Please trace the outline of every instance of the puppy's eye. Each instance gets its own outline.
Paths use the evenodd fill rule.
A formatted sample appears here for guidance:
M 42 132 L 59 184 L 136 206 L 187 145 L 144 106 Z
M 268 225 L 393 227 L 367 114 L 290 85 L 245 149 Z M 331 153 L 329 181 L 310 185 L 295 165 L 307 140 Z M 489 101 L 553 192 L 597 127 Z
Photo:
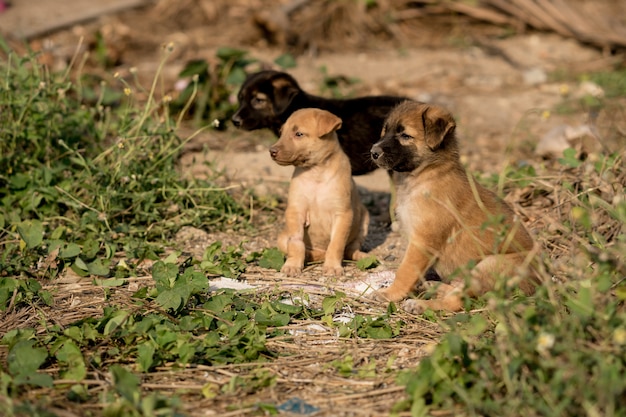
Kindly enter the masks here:
M 259 107 L 264 106 L 267 100 L 265 98 L 257 97 L 253 97 L 251 100 L 251 104 L 255 107 Z
M 301 131 L 296 131 L 294 134 L 295 137 L 299 138 L 304 137 L 304 133 L 300 132 Z
M 414 138 L 410 135 L 404 132 L 403 132 L 399 134 L 400 138 L 400 139 L 405 140 L 410 140 Z

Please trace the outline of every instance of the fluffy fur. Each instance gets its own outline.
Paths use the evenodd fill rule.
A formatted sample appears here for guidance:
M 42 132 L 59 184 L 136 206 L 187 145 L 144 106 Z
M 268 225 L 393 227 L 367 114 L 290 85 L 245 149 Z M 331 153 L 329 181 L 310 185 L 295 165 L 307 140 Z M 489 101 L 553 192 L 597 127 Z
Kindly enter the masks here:
M 484 188 L 466 173 L 460 162 L 455 130 L 456 124 L 451 114 L 442 107 L 407 101 L 395 108 L 385 121 L 380 141 L 371 148 L 371 156 L 379 167 L 397 172 L 400 179 L 397 204 L 397 215 L 401 228 L 409 238 L 408 247 L 391 286 L 377 294 L 379 300 L 400 301 L 412 292 L 430 267 L 434 268 L 444 282 L 438 289 L 436 297 L 430 300 L 407 300 L 405 309 L 418 313 L 428 309 L 456 311 L 462 309 L 462 294 L 478 296 L 498 286 L 500 280 L 507 280 L 506 285 L 516 284 L 526 294 L 533 293 L 538 280 L 527 263 L 536 249 L 532 238 L 523 225 L 517 221 L 511 208 L 492 192 Z M 475 262 L 469 279 L 458 279 L 450 281 L 447 277 L 458 269 L 465 267 Z
M 365 174 L 377 168 L 370 158 L 368 151 L 377 140 L 383 124 L 384 119 L 394 106 L 407 99 L 406 98 L 390 96 L 373 96 L 349 99 L 331 99 L 315 96 L 304 92 L 292 76 L 283 72 L 267 70 L 248 75 L 238 94 L 239 107 L 231 120 L 236 127 L 246 130 L 268 128 L 278 136 L 281 128 L 292 113 L 299 109 L 308 108 L 318 108 L 326 110 L 343 120 L 342 126 L 337 132 L 339 142 L 349 159 L 353 175 Z
M 289 189 L 288 203 L 285 215 L 285 228 L 278 238 L 278 246 L 288 256 L 281 272 L 291 276 L 300 274 L 306 261 L 324 260 L 323 271 L 325 275 L 343 275 L 342 259 L 358 260 L 365 256 L 360 248 L 366 234 L 370 216 L 361 201 L 351 175 L 349 162 L 338 141 L 336 132 L 341 126 L 342 121 L 337 116 L 320 109 L 302 109 L 293 113 L 285 123 L 280 138 L 270 149 L 271 158 L 278 164 L 295 166 Z

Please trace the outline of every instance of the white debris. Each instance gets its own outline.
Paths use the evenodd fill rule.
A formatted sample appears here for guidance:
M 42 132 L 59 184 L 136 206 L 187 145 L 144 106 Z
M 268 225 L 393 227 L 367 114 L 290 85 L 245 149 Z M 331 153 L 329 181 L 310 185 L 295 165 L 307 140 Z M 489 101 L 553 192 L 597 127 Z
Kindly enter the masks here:
M 288 333 L 294 336 L 311 335 L 330 332 L 330 329 L 326 327 L 319 324 L 309 324 L 300 328 L 294 329 L 288 329 Z
M 218 278 L 209 280 L 210 285 L 209 287 L 209 291 L 214 291 L 220 289 L 229 289 L 242 290 L 251 289 L 255 288 L 255 286 L 248 284 L 244 281 L 237 280 L 229 278 L 223 277 Z
M 546 82 L 548 78 L 547 74 L 543 69 L 539 68 L 533 68 L 528 70 L 523 73 L 523 79 L 525 84 L 531 86 L 542 84 Z
M 600 98 L 604 97 L 605 93 L 601 87 L 595 83 L 590 81 L 583 81 L 579 86 L 576 92 L 575 97 L 580 98 L 580 97 L 589 96 Z
M 354 318 L 355 314 L 351 312 L 343 312 L 333 316 L 333 322 L 341 323 L 343 324 L 347 324 L 351 322 Z
M 382 288 L 389 287 L 395 278 L 395 273 L 392 271 L 378 271 L 367 275 L 363 280 L 345 283 L 343 286 L 346 290 L 359 295 L 367 294 Z
M 308 307 L 310 303 L 309 300 L 299 296 L 293 296 L 295 297 L 285 298 L 284 298 L 279 301 L 284 304 L 291 305 L 299 305 L 303 306 Z
M 546 157 L 561 157 L 565 149 L 573 147 L 573 142 L 586 136 L 595 137 L 591 126 L 585 124 L 579 126 L 561 125 L 554 127 L 543 136 L 538 143 L 535 151 L 539 156 Z

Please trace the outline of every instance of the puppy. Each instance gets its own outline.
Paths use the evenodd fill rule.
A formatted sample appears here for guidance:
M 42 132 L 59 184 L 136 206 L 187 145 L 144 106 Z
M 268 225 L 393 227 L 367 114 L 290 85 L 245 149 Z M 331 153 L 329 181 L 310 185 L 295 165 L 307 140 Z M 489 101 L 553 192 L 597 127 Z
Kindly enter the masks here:
M 232 122 L 236 127 L 246 130 L 269 128 L 278 136 L 281 127 L 294 111 L 304 108 L 318 108 L 326 110 L 334 114 L 342 120 L 342 126 L 337 132 L 339 142 L 350 161 L 353 175 L 361 175 L 372 171 L 377 168 L 370 158 L 368 151 L 378 138 L 384 119 L 392 108 L 407 98 L 387 96 L 373 96 L 351 99 L 328 99 L 308 94 L 302 90 L 294 78 L 287 73 L 267 70 L 248 75 L 238 94 L 239 108 L 232 117 Z
M 360 249 L 368 228 L 369 214 L 361 202 L 354 182 L 351 176 L 349 161 L 338 142 L 336 131 L 341 127 L 342 122 L 340 118 L 324 110 L 311 108 L 298 110 L 289 117 L 284 125 L 279 139 L 270 149 L 270 157 L 280 165 L 294 165 L 295 169 L 291 180 L 285 217 L 286 225 L 278 240 L 279 249 L 287 254 L 287 260 L 280 271 L 290 276 L 301 274 L 305 261 L 324 260 L 323 271 L 325 275 L 343 275 L 342 259 L 358 260 L 366 256 Z
M 455 135 L 455 121 L 449 112 L 438 106 L 408 101 L 396 107 L 385 121 L 380 140 L 371 148 L 371 157 L 379 167 L 397 172 L 401 178 L 398 190 L 397 215 L 401 226 L 408 236 L 409 244 L 391 287 L 376 293 L 379 300 L 400 301 L 411 292 L 431 266 L 445 281 L 438 289 L 435 298 L 430 300 L 408 300 L 403 307 L 418 314 L 426 309 L 454 311 L 462 310 L 462 293 L 476 297 L 503 284 L 510 285 L 514 281 L 510 277 L 523 271 L 536 250 L 532 238 L 522 224 L 516 221 L 512 209 L 492 192 L 483 187 L 468 176 L 460 162 L 458 145 Z M 538 280 L 534 272 L 530 272 L 525 278 L 518 278 L 515 282 L 525 294 L 533 293 Z M 459 269 L 475 263 L 468 280 L 462 278 L 450 280 L 449 275 Z

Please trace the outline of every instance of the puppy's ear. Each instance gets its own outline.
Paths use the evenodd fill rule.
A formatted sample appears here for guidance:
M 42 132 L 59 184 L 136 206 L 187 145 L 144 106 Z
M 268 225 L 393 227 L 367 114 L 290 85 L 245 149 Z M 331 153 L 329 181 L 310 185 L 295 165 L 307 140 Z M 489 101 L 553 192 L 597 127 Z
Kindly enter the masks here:
M 451 114 L 446 110 L 437 106 L 429 106 L 422 112 L 422 120 L 424 131 L 424 136 L 427 146 L 432 150 L 437 149 L 448 135 L 454 134 L 456 124 Z
M 286 111 L 294 98 L 301 90 L 296 81 L 292 77 L 287 74 L 280 74 L 272 80 L 272 85 L 274 89 L 274 113 L 279 115 Z
M 318 110 L 316 115 L 317 123 L 317 132 L 319 137 L 323 137 L 337 130 L 341 127 L 342 123 L 341 119 L 335 115 L 327 111 Z

